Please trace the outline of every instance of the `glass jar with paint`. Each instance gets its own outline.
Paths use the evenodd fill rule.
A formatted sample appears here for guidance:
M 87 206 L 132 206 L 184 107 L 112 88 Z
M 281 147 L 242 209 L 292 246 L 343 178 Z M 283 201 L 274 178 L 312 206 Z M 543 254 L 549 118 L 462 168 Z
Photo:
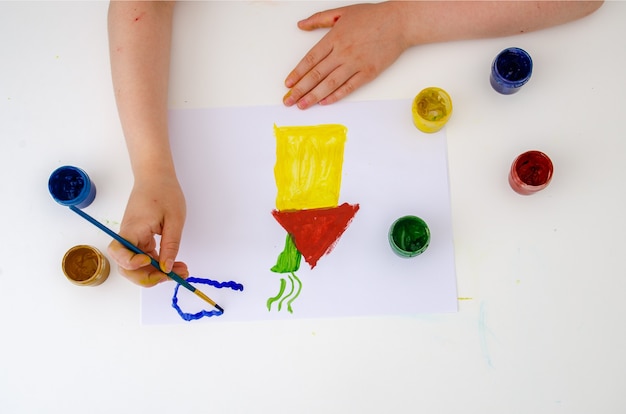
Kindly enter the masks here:
M 399 218 L 391 225 L 388 236 L 389 242 L 392 249 L 398 256 L 406 258 L 414 257 L 420 255 L 428 248 L 430 241 L 430 231 L 425 221 L 418 217 L 412 215 L 408 215 Z
M 519 155 L 512 163 L 509 175 L 509 184 L 513 190 L 522 195 L 531 195 L 547 187 L 552 178 L 553 170 L 553 166 L 552 162 L 548 156 L 541 151 L 532 150 Z
M 53 171 L 49 179 L 48 188 L 51 195 L 57 203 L 66 206 L 75 206 L 79 208 L 84 208 L 90 205 L 95 198 L 96 192 L 95 184 L 91 180 L 85 171 L 77 167 L 71 166 L 62 166 Z
M 429 87 L 422 90 L 413 100 L 412 109 L 413 120 L 416 127 L 421 131 L 427 133 L 433 133 L 438 131 L 443 128 L 451 116 L 452 112 L 452 101 L 447 92 L 440 88 L 434 87 Z
M 78 286 L 96 286 L 102 284 L 108 277 L 110 270 L 110 265 L 107 259 L 97 248 L 86 245 L 77 245 L 68 250 L 65 254 L 62 261 L 62 268 L 65 275 L 69 281 Z
M 490 82 L 494 90 L 502 94 L 508 95 L 518 92 L 520 88 L 528 82 L 532 74 L 533 64 L 531 57 L 525 50 L 516 47 L 512 47 L 504 50 L 497 55 L 492 64 L 490 78 Z

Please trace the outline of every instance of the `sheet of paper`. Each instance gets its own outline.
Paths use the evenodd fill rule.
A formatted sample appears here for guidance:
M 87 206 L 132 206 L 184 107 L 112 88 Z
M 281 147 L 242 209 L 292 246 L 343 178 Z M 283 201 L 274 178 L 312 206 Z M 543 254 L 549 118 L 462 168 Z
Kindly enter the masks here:
M 305 111 L 281 106 L 171 110 L 170 115 L 171 140 L 178 173 L 187 199 L 187 221 L 178 258 L 188 264 L 192 276 L 220 281 L 236 281 L 244 286 L 243 291 L 195 285 L 225 309 L 224 315 L 185 322 L 172 306 L 175 283 L 167 283 L 142 291 L 142 322 L 146 324 L 173 323 L 212 323 L 235 321 L 346 317 L 451 312 L 457 311 L 457 301 L 445 130 L 434 134 L 421 133 L 412 123 L 411 100 L 344 102 L 326 107 L 318 106 Z M 322 257 L 313 269 L 303 260 L 296 274 L 301 283 L 300 295 L 291 303 L 292 312 L 288 312 L 286 301 L 278 312 L 276 301 L 268 311 L 267 300 L 277 295 L 284 278 L 286 294 L 292 287 L 288 275 L 270 271 L 285 244 L 286 232 L 271 214 L 276 205 L 277 188 L 274 177 L 276 150 L 274 126 L 302 126 L 340 123 L 348 128 L 339 203 L 358 204 L 360 208 L 332 251 Z M 427 222 L 431 232 L 430 246 L 422 255 L 410 259 L 398 257 L 389 247 L 388 232 L 394 220 L 405 215 L 415 215 Z M 211 307 L 183 288 L 178 291 L 178 304 L 184 312 L 194 313 Z

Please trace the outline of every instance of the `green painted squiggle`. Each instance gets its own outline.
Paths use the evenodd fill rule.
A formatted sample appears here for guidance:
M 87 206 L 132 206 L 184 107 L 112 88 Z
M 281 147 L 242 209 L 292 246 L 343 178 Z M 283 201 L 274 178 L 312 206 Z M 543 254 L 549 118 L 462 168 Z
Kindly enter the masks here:
M 295 293 L 291 299 L 287 302 L 288 308 L 288 312 L 293 313 L 292 307 L 291 305 L 294 300 L 298 297 L 300 293 L 302 288 L 302 284 L 300 280 L 295 274 L 296 273 L 291 273 L 291 274 L 297 283 L 298 287 Z
M 273 303 L 279 299 L 280 299 L 284 292 L 286 284 L 285 278 L 281 278 L 280 283 L 280 287 L 279 291 L 277 295 L 268 299 L 266 303 L 269 312 L 270 310 L 271 312 L 271 307 L 272 303 Z M 280 311 L 280 306 L 279 309 Z
M 282 303 L 293 294 L 294 290 L 294 283 L 293 279 L 291 275 L 289 275 L 289 280 L 291 283 L 291 288 L 288 294 L 281 299 L 278 305 L 278 311 L 280 311 L 282 307 Z
M 292 272 L 288 277 L 290 282 L 291 287 L 288 293 L 285 295 L 286 285 L 286 280 L 283 278 L 281 278 L 280 283 L 280 287 L 279 291 L 277 295 L 268 299 L 266 303 L 269 312 L 271 311 L 271 307 L 274 302 L 279 301 L 277 306 L 277 310 L 281 311 L 283 304 L 283 302 L 287 301 L 287 310 L 289 313 L 293 313 L 292 302 L 298 297 L 301 292 L 302 288 L 302 284 L 300 279 L 296 275 Z

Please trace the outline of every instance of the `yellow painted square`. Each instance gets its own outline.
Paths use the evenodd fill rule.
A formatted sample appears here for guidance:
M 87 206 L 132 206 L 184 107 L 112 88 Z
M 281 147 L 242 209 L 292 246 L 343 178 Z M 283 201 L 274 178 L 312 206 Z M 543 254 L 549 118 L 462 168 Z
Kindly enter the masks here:
M 275 179 L 278 191 L 276 201 L 276 207 L 279 211 L 334 207 L 338 206 L 340 190 L 345 141 L 347 137 L 347 127 L 337 124 L 329 124 L 313 126 L 294 126 L 274 127 L 276 139 L 276 162 L 274 170 Z

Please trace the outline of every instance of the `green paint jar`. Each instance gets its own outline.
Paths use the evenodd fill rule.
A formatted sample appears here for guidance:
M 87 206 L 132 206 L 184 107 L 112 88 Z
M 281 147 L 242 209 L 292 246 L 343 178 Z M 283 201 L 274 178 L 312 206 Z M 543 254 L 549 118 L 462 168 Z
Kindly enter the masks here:
M 430 231 L 427 225 L 421 218 L 411 215 L 407 215 L 396 220 L 391 226 L 389 232 L 389 242 L 392 249 L 398 256 L 408 258 L 417 256 L 423 253 L 429 245 L 430 241 Z

